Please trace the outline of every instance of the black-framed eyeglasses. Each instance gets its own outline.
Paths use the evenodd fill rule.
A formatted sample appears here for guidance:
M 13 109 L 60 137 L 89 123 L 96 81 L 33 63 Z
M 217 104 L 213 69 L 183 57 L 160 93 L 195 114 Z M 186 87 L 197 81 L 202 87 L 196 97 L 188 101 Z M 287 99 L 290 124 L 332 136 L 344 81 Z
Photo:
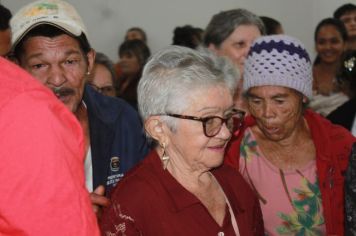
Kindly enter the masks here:
M 181 119 L 185 119 L 197 121 L 202 122 L 204 134 L 208 137 L 213 137 L 217 135 L 220 131 L 224 123 L 229 130 L 232 134 L 234 132 L 242 126 L 243 121 L 245 113 L 245 112 L 235 109 L 225 118 L 224 118 L 217 116 L 198 117 L 185 115 L 175 114 L 172 113 L 162 114 L 163 115 L 169 116 Z
M 90 83 L 88 83 L 90 86 L 100 93 L 101 93 L 108 96 L 115 94 L 115 90 L 114 86 L 109 85 L 107 86 L 100 87 L 95 85 L 96 84 Z

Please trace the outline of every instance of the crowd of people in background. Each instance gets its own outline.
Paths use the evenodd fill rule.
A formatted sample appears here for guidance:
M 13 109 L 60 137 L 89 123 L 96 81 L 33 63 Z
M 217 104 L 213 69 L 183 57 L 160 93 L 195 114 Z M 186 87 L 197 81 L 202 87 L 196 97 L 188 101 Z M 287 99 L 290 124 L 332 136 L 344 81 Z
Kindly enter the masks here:
M 283 23 L 269 16 L 259 16 L 247 9 L 239 8 L 218 12 L 211 17 L 205 29 L 188 24 L 172 29 L 172 44 L 151 55 L 145 30 L 136 26 L 128 29 L 122 41 L 118 42 L 117 61 L 113 61 L 98 48 L 91 48 L 85 23 L 72 5 L 62 0 L 34 0 L 13 13 L 0 3 L 0 161 L 0 176 L 3 195 L 0 199 L 0 235 L 239 235 L 243 236 L 322 235 L 356 236 L 356 5 L 348 2 L 335 10 L 332 16 L 321 20 L 315 28 L 314 37 L 316 56 L 313 62 L 303 43 L 297 39 L 287 35 Z

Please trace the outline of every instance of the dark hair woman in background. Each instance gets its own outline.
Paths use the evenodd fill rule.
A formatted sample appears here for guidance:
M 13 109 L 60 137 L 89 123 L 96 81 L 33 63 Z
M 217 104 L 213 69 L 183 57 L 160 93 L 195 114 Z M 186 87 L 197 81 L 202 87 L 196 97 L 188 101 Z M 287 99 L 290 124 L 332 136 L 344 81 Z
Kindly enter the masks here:
M 142 70 L 146 62 L 150 55 L 150 51 L 147 45 L 143 41 L 139 40 L 128 40 L 121 44 L 119 48 L 120 64 L 121 69 L 122 73 L 118 81 L 117 95 L 125 100 L 129 103 L 137 110 L 137 94 L 136 89 L 142 74 Z

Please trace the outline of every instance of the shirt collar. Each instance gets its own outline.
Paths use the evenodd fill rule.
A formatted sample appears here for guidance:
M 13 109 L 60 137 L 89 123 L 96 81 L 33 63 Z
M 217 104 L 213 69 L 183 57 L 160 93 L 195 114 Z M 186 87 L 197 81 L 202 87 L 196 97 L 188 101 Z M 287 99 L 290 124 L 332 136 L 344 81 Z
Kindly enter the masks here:
M 201 204 L 200 200 L 193 194 L 191 193 L 180 184 L 168 171 L 163 169 L 162 163 L 156 151 L 152 151 L 152 162 L 154 170 L 159 177 L 164 188 L 167 192 L 167 196 L 170 198 L 172 205 L 176 212 L 183 210 L 183 209 L 196 204 Z M 214 176 L 222 188 L 222 182 L 224 181 L 222 173 L 225 170 L 218 168 L 211 171 Z M 244 207 L 238 202 L 232 200 L 234 199 L 229 199 L 230 204 L 235 206 L 235 207 L 240 213 L 244 212 Z M 227 197 L 231 194 L 233 194 L 233 190 L 228 188 L 229 189 L 222 189 Z
M 200 204 L 199 199 L 182 186 L 168 171 L 163 169 L 161 160 L 156 151 L 152 151 L 152 155 L 151 162 L 153 165 L 154 170 L 159 177 L 164 189 L 167 191 L 167 195 L 170 199 L 173 207 L 174 207 L 175 211 L 179 211 L 185 208 L 195 204 Z

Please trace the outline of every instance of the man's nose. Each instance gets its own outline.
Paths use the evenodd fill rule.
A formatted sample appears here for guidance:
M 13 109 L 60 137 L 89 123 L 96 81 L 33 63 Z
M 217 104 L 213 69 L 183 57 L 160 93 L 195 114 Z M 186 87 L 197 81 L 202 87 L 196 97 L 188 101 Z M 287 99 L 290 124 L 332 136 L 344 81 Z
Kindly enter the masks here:
M 64 71 L 64 69 L 59 66 L 52 66 L 50 69 L 49 74 L 47 80 L 47 84 L 49 84 L 56 87 L 60 87 L 62 85 L 66 82 L 66 77 Z

